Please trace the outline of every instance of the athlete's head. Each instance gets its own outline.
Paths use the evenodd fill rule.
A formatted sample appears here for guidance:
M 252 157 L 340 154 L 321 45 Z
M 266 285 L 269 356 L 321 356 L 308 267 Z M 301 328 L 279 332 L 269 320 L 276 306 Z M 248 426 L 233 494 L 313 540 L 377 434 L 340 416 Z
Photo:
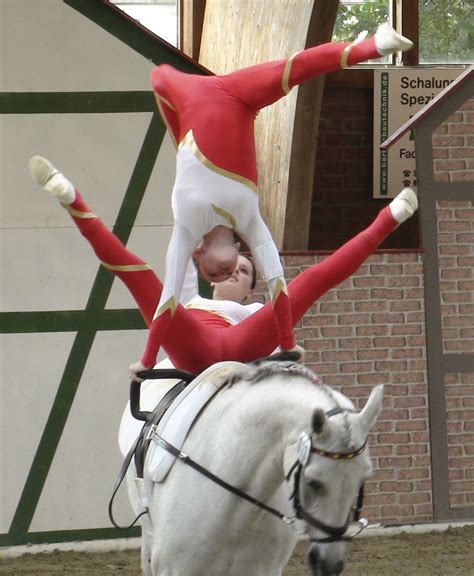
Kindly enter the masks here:
M 237 260 L 239 253 L 240 243 L 235 241 L 233 230 L 223 226 L 217 226 L 208 233 L 194 252 L 193 256 L 199 273 L 201 277 L 209 282 L 216 283 L 225 281 L 231 276 L 237 264 Z
M 239 245 L 234 246 L 216 246 L 212 245 L 199 248 L 195 251 L 194 256 L 195 262 L 200 276 L 205 280 L 212 283 L 220 283 L 230 278 L 237 264 Z
M 217 300 L 229 300 L 241 303 L 251 296 L 256 284 L 256 270 L 252 260 L 239 254 L 236 266 L 231 276 L 227 280 L 214 284 L 214 289 L 213 298 Z

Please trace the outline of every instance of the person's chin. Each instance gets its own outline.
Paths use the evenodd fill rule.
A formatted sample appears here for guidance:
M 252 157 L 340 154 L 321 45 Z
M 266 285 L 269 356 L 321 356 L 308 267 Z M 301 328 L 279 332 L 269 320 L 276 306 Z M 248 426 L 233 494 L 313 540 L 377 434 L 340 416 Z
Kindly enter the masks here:
M 215 280 L 211 278 L 208 274 L 200 270 L 199 270 L 198 274 L 201 279 L 206 281 L 207 282 L 211 283 L 215 281 Z

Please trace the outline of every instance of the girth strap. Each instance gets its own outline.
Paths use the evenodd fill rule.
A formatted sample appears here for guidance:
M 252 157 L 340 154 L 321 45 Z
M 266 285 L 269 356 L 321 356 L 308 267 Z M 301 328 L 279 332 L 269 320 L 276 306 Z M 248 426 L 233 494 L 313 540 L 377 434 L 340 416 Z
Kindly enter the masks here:
M 129 526 L 120 526 L 115 521 L 112 508 L 116 494 L 124 479 L 132 459 L 135 455 L 135 462 L 138 478 L 143 478 L 143 470 L 146 454 L 151 438 L 152 433 L 161 419 L 167 409 L 173 401 L 186 386 L 187 381 L 180 381 L 171 388 L 163 397 L 157 405 L 153 412 L 148 413 L 147 420 L 141 430 L 139 435 L 129 450 L 125 458 L 116 480 L 108 507 L 108 515 L 113 525 L 117 528 L 122 530 L 126 530 L 133 526 L 142 515 L 148 512 L 148 510 L 144 511 L 137 516 Z
M 148 416 L 148 420 L 143 427 L 138 439 L 138 443 L 134 452 L 136 470 L 138 478 L 143 478 L 144 462 L 153 433 L 166 411 L 174 400 L 184 389 L 188 383 L 184 381 L 180 381 L 167 392 L 157 405 L 152 413 Z

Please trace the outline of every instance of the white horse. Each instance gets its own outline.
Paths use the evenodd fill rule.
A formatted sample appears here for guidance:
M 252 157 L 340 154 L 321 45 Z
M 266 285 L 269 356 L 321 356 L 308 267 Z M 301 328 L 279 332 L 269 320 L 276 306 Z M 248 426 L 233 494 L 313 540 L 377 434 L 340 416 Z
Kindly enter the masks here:
M 298 539 L 304 530 L 309 540 L 308 564 L 313 576 L 339 575 L 344 569 L 351 532 L 351 511 L 354 500 L 373 468 L 366 445 L 367 436 L 381 409 L 383 386 L 374 388 L 363 410 L 358 414 L 348 398 L 324 385 L 314 373 L 300 365 L 272 363 L 247 367 L 218 393 L 193 426 L 182 449 L 191 459 L 222 480 L 270 509 L 264 509 L 235 494 L 178 458 L 164 483 L 155 484 L 145 477 L 147 512 L 142 518 L 142 571 L 145 576 L 281 576 Z M 172 386 L 168 382 L 145 383 L 142 395 L 142 407 L 149 408 Z M 125 453 L 138 428 L 126 409 L 120 431 L 121 450 Z M 143 510 L 143 502 L 132 479 L 132 470 L 128 484 L 131 503 L 137 513 Z

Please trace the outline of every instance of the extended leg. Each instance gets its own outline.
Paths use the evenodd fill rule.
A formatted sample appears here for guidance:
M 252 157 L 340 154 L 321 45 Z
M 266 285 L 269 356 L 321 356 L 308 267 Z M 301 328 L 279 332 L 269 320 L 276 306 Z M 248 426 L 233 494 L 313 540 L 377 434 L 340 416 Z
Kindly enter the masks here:
M 377 30 L 376 34 L 372 37 L 355 43 L 343 42 L 332 42 L 323 44 L 304 50 L 285 60 L 275 61 L 249 67 L 237 71 L 222 77 L 222 81 L 227 88 L 254 109 L 260 109 L 276 101 L 289 92 L 292 87 L 317 76 L 342 69 L 349 66 L 385 55 L 409 49 L 414 45 L 411 41 L 398 34 L 387 24 L 382 24 Z
M 289 290 L 294 322 L 298 322 L 311 305 L 329 290 L 351 276 L 380 245 L 402 222 L 411 217 L 417 208 L 417 197 L 411 189 L 404 189 L 389 205 L 383 208 L 371 225 L 352 239 L 323 261 L 305 271 L 292 281 L 289 286 Z
M 322 262 L 311 266 L 288 284 L 288 291 L 292 314 L 293 324 L 297 323 L 311 306 L 324 294 L 347 278 L 351 276 L 380 245 L 386 237 L 404 221 L 413 215 L 417 208 L 417 197 L 411 189 L 404 189 L 389 205 L 383 208 L 373 223 L 367 228 L 345 244 Z M 274 325 L 270 303 L 260 310 L 239 324 L 228 329 L 223 334 L 225 348 L 224 354 L 229 355 L 228 350 L 233 350 L 233 358 L 243 361 L 247 361 L 270 354 L 278 345 L 278 336 Z
M 63 207 L 67 210 L 82 234 L 89 242 L 102 264 L 123 281 L 133 296 L 147 325 L 151 323 L 156 305 L 160 297 L 162 289 L 162 284 L 149 265 L 125 248 L 118 238 L 112 233 L 102 221 L 86 204 L 78 191 L 66 177 L 55 169 L 49 161 L 39 156 L 34 156 L 30 161 L 30 171 L 34 180 L 60 201 Z

